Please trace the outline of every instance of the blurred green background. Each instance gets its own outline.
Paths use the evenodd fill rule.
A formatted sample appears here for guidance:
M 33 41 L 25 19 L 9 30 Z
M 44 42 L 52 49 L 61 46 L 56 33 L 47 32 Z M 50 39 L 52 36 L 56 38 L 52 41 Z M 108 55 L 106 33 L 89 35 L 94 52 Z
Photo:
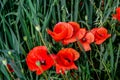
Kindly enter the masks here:
M 80 56 L 79 60 L 75 62 L 78 67 L 78 71 L 72 70 L 68 71 L 65 75 L 56 74 L 55 69 L 55 67 L 53 67 L 49 70 L 44 73 L 47 75 L 48 80 L 119 80 L 120 72 L 119 68 L 120 62 L 120 22 L 117 21 L 112 19 L 112 14 L 116 13 L 115 12 L 115 8 L 119 6 L 120 5 L 120 1 L 118 0 L 0 0 L 0 80 L 45 80 L 44 75 L 40 75 L 38 76 L 33 72 L 30 71 L 27 66 L 25 60 L 27 53 L 34 47 L 40 45 L 45 45 L 49 49 L 50 53 L 57 53 L 61 48 L 66 47 L 71 47 L 75 49 L 80 52 Z M 80 51 L 76 43 L 74 44 L 69 44 L 68 46 L 64 46 L 60 43 L 57 43 L 47 34 L 46 29 L 50 29 L 52 30 L 55 24 L 62 21 L 66 22 L 70 21 L 74 21 L 79 23 L 81 27 L 85 28 L 88 30 L 93 29 L 91 28 L 103 26 L 108 29 L 109 32 L 112 36 L 99 46 L 94 44 L 91 45 L 92 50 L 88 52 Z M 6 63 L 11 65 L 12 69 L 13 67 L 14 72 L 9 72 L 6 66 Z

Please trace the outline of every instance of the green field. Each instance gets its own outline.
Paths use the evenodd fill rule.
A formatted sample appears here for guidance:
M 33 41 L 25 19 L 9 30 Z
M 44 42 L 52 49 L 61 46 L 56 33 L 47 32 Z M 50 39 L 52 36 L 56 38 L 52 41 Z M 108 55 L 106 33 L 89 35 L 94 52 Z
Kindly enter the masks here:
M 120 65 L 120 21 L 116 19 L 113 18 L 113 14 L 116 14 L 116 10 L 120 5 L 120 1 L 118 0 L 0 0 L 0 80 L 120 80 L 120 69 L 119 71 Z M 55 70 L 56 67 L 54 66 L 44 72 L 40 75 L 35 75 L 37 74 L 33 71 L 29 70 L 29 69 L 26 63 L 26 57 L 30 50 L 37 46 L 46 46 L 49 54 L 53 54 L 51 53 L 57 54 L 57 52 L 64 48 L 72 48 L 79 52 L 80 56 L 80 58 L 74 62 L 78 68 L 77 70 L 71 69 L 66 71 L 65 74 L 57 74 Z M 54 26 L 59 22 L 71 22 L 69 21 L 77 22 L 80 26 L 80 28 L 86 28 L 87 32 L 94 28 L 99 27 L 103 27 L 107 29 L 109 34 L 111 34 L 111 36 L 105 40 L 102 44 L 98 45 L 94 43 L 90 44 L 91 48 L 91 50 L 89 51 L 85 51 L 78 40 L 76 42 L 68 44 L 69 45 L 64 45 L 60 42 L 56 42 L 47 32 L 46 30 L 48 29 L 53 30 Z M 13 72 L 10 71 L 7 65 L 8 63 L 13 70 Z M 120 14 L 118 14 L 118 18 L 120 18 Z

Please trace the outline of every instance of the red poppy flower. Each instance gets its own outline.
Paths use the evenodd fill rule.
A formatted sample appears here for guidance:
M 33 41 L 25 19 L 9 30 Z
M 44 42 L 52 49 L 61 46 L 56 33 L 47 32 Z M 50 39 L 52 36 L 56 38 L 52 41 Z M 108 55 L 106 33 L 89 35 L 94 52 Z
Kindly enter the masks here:
M 75 50 L 71 48 L 66 48 L 61 50 L 57 53 L 56 58 L 56 73 L 63 73 L 63 75 L 66 70 L 75 69 L 79 69 L 77 67 L 74 63 L 74 61 L 76 61 L 80 56 L 80 54 Z
M 91 32 L 87 32 L 81 40 L 80 38 L 80 43 L 81 43 L 85 51 L 87 51 L 91 50 L 90 44 L 93 42 L 94 42 L 94 36 Z
M 10 72 L 14 72 L 14 71 L 10 64 L 7 64 L 7 66 Z
M 50 55 L 47 54 L 47 48 L 44 46 L 38 46 L 34 48 L 28 53 L 28 54 L 26 58 L 26 62 L 28 66 L 28 68 L 32 71 L 36 71 L 36 74 L 39 75 L 50 68 L 51 67 L 53 66 L 54 62 Z
M 52 38 L 56 41 L 60 41 L 64 39 L 70 38 L 71 37 L 73 33 L 73 29 L 71 25 L 67 23 L 63 22 L 61 22 L 57 23 L 54 27 L 53 32 L 52 31 L 48 29 L 47 31 L 49 35 L 51 35 Z
M 101 28 L 95 28 L 90 31 L 94 34 L 95 39 L 95 43 L 99 45 L 103 43 L 105 40 L 111 36 L 111 34 L 108 34 L 107 28 L 106 30 L 104 27 L 99 27 Z
M 117 8 L 116 9 L 116 14 L 111 15 L 113 16 L 113 19 L 118 19 L 116 20 L 120 21 L 120 7 L 119 7 Z
M 81 29 L 79 24 L 75 22 L 67 22 L 69 23 L 64 22 L 60 22 L 56 24 L 53 30 L 53 32 L 50 30 L 49 29 L 47 30 L 48 34 L 52 36 L 52 38 L 56 41 L 62 41 L 62 42 L 64 45 L 77 41 L 77 39 L 81 39 L 82 38 L 84 33 L 83 34 L 84 30 L 85 29 Z

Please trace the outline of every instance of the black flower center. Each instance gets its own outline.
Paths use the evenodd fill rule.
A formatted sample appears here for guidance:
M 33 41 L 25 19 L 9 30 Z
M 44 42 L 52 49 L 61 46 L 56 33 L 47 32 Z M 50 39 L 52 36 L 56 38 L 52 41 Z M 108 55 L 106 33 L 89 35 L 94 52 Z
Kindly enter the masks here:
M 103 37 L 103 34 L 97 34 L 101 37 Z
M 42 65 L 46 65 L 46 61 L 45 60 L 41 60 L 40 63 Z
M 83 38 L 82 41 L 85 42 L 86 40 L 86 38 Z
M 64 59 L 66 60 L 70 63 L 72 61 L 67 58 Z

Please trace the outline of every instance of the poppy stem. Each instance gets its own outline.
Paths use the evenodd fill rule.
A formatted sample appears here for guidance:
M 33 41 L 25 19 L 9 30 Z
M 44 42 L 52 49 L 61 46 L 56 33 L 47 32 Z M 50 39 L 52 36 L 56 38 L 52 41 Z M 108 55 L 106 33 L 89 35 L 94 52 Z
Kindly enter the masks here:
M 64 80 L 69 80 L 66 76 L 61 73 L 62 76 Z
M 43 75 L 45 78 L 45 80 L 48 80 L 46 73 L 43 73 Z
M 43 39 L 41 32 L 39 30 L 39 34 L 41 39 L 44 46 L 46 46 L 46 44 Z
M 42 35 L 40 31 L 39 30 L 39 35 L 43 44 L 43 45 L 47 47 L 45 42 Z M 47 48 L 48 52 L 49 53 L 50 53 L 49 49 Z
M 7 66 L 6 64 L 5 66 L 10 75 L 13 79 L 14 80 L 16 80 L 12 74 L 11 73 L 8 67 Z
M 45 72 L 44 73 L 43 70 L 40 66 L 39 68 L 41 71 L 42 72 L 43 72 L 43 75 L 45 78 L 45 80 L 48 80 L 47 75 Z

